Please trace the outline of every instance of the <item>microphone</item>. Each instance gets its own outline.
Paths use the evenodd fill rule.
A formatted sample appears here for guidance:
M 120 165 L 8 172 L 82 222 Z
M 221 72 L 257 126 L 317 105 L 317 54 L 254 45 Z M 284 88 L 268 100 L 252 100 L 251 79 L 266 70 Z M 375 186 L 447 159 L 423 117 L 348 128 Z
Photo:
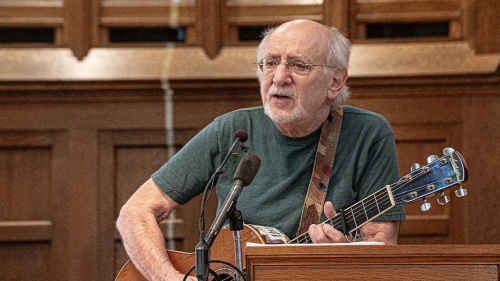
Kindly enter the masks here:
M 222 168 L 232 154 L 238 153 L 242 150 L 246 151 L 246 147 L 242 144 L 245 143 L 248 139 L 248 134 L 245 130 L 241 129 L 235 132 L 233 136 L 234 140 L 234 141 L 228 153 L 223 161 L 221 165 Z
M 248 139 L 248 134 L 245 130 L 241 129 L 235 132 L 233 136 L 234 137 L 234 141 L 229 150 L 229 151 L 223 160 L 220 165 L 216 170 L 213 176 L 213 181 L 212 185 L 216 185 L 217 182 L 220 175 L 222 174 L 225 167 L 232 155 L 240 153 L 240 151 L 246 151 L 246 147 L 242 144 L 245 143 Z
M 235 140 L 236 141 L 240 141 L 241 143 L 245 143 L 248 139 L 248 134 L 245 130 L 241 129 L 235 132 L 233 136 Z
M 209 269 L 208 262 L 210 253 L 210 247 L 213 241 L 212 240 L 208 244 L 204 233 L 205 226 L 204 213 L 205 208 L 207 191 L 210 186 L 216 185 L 219 177 L 223 172 L 226 165 L 231 157 L 232 156 L 246 150 L 246 148 L 242 144 L 248 140 L 248 133 L 244 130 L 240 129 L 235 132 L 233 136 L 234 137 L 234 141 L 223 161 L 214 173 L 205 187 L 203 194 L 199 224 L 200 241 L 195 248 L 195 274 L 198 278 L 198 280 L 206 280 Z M 241 161 L 238 169 L 242 165 L 243 161 Z M 215 232 L 212 239 L 215 238 L 216 233 Z M 257 158 L 260 166 L 260 159 Z M 226 213 L 226 218 L 222 223 L 228 218 Z M 254 177 L 257 171 L 256 171 L 252 178 Z M 250 184 L 251 180 L 247 183 Z
M 234 205 L 235 205 L 243 187 L 249 185 L 252 181 L 257 173 L 260 167 L 261 161 L 256 155 L 252 154 L 247 154 L 241 161 L 237 168 L 233 177 L 234 181 L 233 185 L 221 208 L 219 213 L 212 224 L 205 238 L 206 243 L 211 246 L 216 236 L 221 229 L 224 223 L 228 219 L 228 215 Z

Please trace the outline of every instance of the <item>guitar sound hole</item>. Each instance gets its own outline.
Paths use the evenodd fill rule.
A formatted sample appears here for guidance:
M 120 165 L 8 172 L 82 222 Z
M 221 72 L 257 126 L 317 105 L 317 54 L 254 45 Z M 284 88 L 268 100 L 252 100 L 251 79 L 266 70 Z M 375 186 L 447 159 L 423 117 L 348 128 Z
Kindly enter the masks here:
M 219 277 L 221 281 L 232 281 L 236 280 L 236 274 L 232 269 L 226 268 L 219 268 L 215 270 L 214 270 Z M 210 281 L 214 281 L 216 280 L 212 275 L 211 278 L 209 278 Z
M 231 281 L 235 280 L 235 277 L 232 275 L 223 274 L 219 275 L 219 278 L 223 281 Z

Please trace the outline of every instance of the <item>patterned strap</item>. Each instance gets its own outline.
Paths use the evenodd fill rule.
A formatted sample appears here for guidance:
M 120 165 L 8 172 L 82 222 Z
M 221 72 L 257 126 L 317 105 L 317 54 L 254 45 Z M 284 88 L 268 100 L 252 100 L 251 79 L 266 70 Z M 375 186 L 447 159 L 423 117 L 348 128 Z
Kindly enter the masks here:
M 332 109 L 327 119 L 323 124 L 320 138 L 317 149 L 313 171 L 303 208 L 299 228 L 297 231 L 297 236 L 306 232 L 311 224 L 317 224 L 320 218 L 325 200 L 332 170 L 335 153 L 336 151 L 342 123 L 343 113 L 342 107 L 339 107 L 334 110 Z

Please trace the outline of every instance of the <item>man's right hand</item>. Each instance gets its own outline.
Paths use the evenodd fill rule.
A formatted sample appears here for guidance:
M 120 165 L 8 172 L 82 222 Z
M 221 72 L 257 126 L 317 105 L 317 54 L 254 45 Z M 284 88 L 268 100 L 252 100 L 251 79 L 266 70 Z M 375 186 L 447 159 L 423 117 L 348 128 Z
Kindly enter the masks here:
M 184 276 L 174 268 L 169 259 L 165 243 L 165 238 L 158 224 L 169 216 L 171 212 L 178 204 L 159 188 L 153 180 L 150 179 L 137 190 L 121 209 L 117 222 L 118 229 L 122 237 L 126 251 L 139 272 L 148 280 L 161 281 L 179 281 L 183 280 Z M 196 278 L 191 277 L 186 280 L 197 281 Z

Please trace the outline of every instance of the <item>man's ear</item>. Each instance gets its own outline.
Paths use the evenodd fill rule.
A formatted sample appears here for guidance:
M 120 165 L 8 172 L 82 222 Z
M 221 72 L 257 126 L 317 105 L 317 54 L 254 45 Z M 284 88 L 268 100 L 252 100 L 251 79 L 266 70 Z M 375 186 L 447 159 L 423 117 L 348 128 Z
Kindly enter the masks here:
M 336 98 L 341 91 L 346 82 L 348 74 L 348 73 L 347 69 L 343 68 L 341 69 L 335 69 L 334 75 L 331 81 L 331 84 L 328 91 L 328 99 L 332 99 Z

